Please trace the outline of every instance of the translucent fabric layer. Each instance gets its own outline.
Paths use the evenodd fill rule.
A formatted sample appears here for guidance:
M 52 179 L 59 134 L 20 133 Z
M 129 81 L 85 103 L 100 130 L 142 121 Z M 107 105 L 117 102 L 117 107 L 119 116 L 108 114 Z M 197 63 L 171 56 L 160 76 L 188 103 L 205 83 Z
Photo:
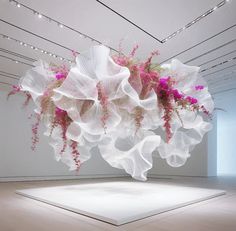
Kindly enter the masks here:
M 204 134 L 211 129 L 211 124 L 206 120 L 204 115 L 180 106 L 173 100 L 176 105 L 170 121 L 170 128 L 172 135 L 168 143 L 163 135 L 165 130 L 164 111 L 157 96 L 157 92 L 154 87 L 145 98 L 140 97 L 141 87 L 140 79 L 138 79 L 138 87 L 134 90 L 135 82 L 130 84 L 130 79 L 131 74 L 129 68 L 117 64 L 110 55 L 109 49 L 103 46 L 94 46 L 86 52 L 79 55 L 64 80 L 59 87 L 54 87 L 49 96 L 53 109 L 58 108 L 67 114 L 69 118 L 69 124 L 65 134 L 68 146 L 63 150 L 65 143 L 61 136 L 64 130 L 58 126 L 51 132 L 50 121 L 52 116 L 49 111 L 44 120 L 46 130 L 45 135 L 50 136 L 50 144 L 53 148 L 57 159 L 68 165 L 71 170 L 77 169 L 69 147 L 71 142 L 75 141 L 80 155 L 80 163 L 86 161 L 93 155 L 92 148 L 97 146 L 102 156 L 111 166 L 124 170 L 134 178 L 140 180 L 146 180 L 148 170 L 152 168 L 152 152 L 157 151 L 164 160 L 172 167 L 179 167 L 186 163 L 195 145 L 201 142 Z M 161 71 L 161 76 L 171 76 L 174 90 L 186 97 L 190 96 L 194 98 L 203 109 L 210 113 L 213 111 L 214 105 L 205 82 L 199 75 L 199 68 L 185 65 L 176 59 L 169 64 L 163 64 Z M 41 111 L 42 101 L 54 82 L 54 74 L 50 69 L 49 65 L 41 61 L 36 63 L 36 67 L 28 71 L 20 83 L 22 90 L 30 93 L 37 107 L 37 112 Z

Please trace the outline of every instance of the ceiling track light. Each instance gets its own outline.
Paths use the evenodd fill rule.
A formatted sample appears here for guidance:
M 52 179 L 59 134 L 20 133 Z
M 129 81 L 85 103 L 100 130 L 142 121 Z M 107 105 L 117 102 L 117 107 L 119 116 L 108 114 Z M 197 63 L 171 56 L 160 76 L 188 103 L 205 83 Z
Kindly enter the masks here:
M 183 32 L 185 29 L 190 27 L 212 13 L 216 11 L 221 7 L 225 5 L 225 4 L 230 2 L 230 0 L 225 0 L 223 1 L 222 1 L 215 6 L 204 13 L 198 17 L 187 24 L 183 27 L 179 29 L 162 40 L 161 42 L 164 43 L 171 39 L 181 32 Z
M 233 61 L 236 60 L 236 57 L 232 57 L 234 58 L 231 58 L 227 60 L 223 61 L 208 68 L 203 69 L 201 72 L 201 73 L 212 69 L 222 65 Z
M 18 60 L 8 57 L 9 56 L 0 55 L 0 57 L 7 59 L 17 64 L 22 64 L 27 65 L 33 67 L 35 66 L 33 65 L 28 63 Z
M 34 50 L 38 52 L 40 52 L 45 54 L 51 57 L 58 59 L 62 61 L 65 61 L 71 64 L 72 62 L 73 64 L 72 60 L 67 59 L 61 56 L 57 55 L 45 50 L 38 47 L 36 47 L 31 44 L 26 43 L 17 39 L 10 37 L 4 34 L 0 34 L 0 35 L 3 39 L 7 39 L 13 41 L 18 44 L 24 47 L 29 47 Z
M 12 86 L 12 84 L 6 82 L 0 81 L 0 84 L 9 85 L 11 88 Z
M 45 21 L 56 24 L 57 26 L 61 28 L 65 28 L 74 32 L 78 34 L 81 38 L 88 39 L 92 42 L 96 42 L 98 44 L 103 44 L 100 41 L 79 31 L 56 20 L 46 15 L 42 14 L 28 6 L 18 2 L 19 1 L 13 0 L 9 0 L 10 3 L 27 10 L 31 12 L 32 14 L 36 16 L 40 19 L 45 19 Z M 119 51 L 111 47 L 107 46 L 108 47 L 113 51 L 119 53 Z
M 209 84 L 209 86 L 213 86 L 220 83 L 221 82 L 227 81 L 229 80 L 233 80 L 235 79 L 234 76 L 231 75 L 235 73 L 235 71 L 232 71 L 222 76 L 221 77 L 221 78 L 217 80 L 213 79 L 211 79 L 207 81 Z M 230 77 L 227 77 L 228 76 Z

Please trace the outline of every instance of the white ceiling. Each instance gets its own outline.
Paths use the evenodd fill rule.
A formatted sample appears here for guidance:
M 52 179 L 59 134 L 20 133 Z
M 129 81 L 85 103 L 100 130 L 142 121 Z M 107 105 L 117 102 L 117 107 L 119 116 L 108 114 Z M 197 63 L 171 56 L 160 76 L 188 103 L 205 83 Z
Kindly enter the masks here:
M 158 50 L 161 54 L 154 59 L 160 63 L 170 61 L 173 56 L 190 65 L 201 65 L 202 74 L 209 83 L 211 92 L 214 93 L 236 88 L 236 58 L 236 32 L 236 0 L 231 0 L 221 7 L 164 43 L 159 42 L 187 24 L 221 2 L 222 0 L 118 0 L 100 0 L 103 4 L 95 0 L 72 0 L 68 1 L 62 0 L 19 0 L 18 2 L 23 4 L 19 9 L 7 0 L 0 0 L 0 33 L 69 59 L 73 59 L 71 49 L 80 52 L 87 49 L 92 45 L 96 43 L 87 38 L 83 38 L 76 32 L 65 27 L 61 28 L 54 23 L 42 18 L 40 19 L 23 6 L 29 7 L 73 29 L 81 32 L 117 50 L 122 39 L 123 41 L 123 52 L 128 54 L 135 44 L 139 44 L 138 57 L 145 59 L 151 51 Z M 0 82 L 11 84 L 17 83 L 17 79 L 32 65 L 33 61 L 39 58 L 54 62 L 62 62 L 54 58 L 13 41 L 0 36 Z M 0 84 L 1 88 L 7 84 Z M 16 59 L 19 63 L 12 61 Z

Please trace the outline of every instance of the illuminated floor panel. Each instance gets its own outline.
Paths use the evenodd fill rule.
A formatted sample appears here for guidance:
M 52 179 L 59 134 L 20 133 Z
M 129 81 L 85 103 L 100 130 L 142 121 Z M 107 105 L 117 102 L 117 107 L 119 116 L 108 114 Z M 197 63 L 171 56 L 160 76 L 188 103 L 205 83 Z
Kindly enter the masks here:
M 116 225 L 119 225 L 130 222 L 161 213 L 218 196 L 225 194 L 225 191 L 218 190 L 198 188 L 178 186 L 174 185 L 149 182 L 126 182 L 121 181 L 117 182 L 94 183 L 86 184 L 81 184 L 66 186 L 37 188 L 22 190 L 18 190 L 17 193 L 52 205 L 100 220 Z

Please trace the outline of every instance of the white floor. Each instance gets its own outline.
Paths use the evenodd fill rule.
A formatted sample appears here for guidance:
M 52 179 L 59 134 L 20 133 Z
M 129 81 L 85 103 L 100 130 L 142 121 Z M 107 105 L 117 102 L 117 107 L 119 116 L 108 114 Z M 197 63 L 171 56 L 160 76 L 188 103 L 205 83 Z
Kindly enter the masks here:
M 105 182 L 71 185 L 52 187 L 37 188 L 21 190 L 17 190 L 17 193 L 58 207 L 78 213 L 116 225 L 119 225 L 171 210 L 218 196 L 225 194 L 223 190 L 208 189 L 193 187 L 178 186 L 172 183 L 143 182 L 125 181 L 113 181 L 109 182 Z

